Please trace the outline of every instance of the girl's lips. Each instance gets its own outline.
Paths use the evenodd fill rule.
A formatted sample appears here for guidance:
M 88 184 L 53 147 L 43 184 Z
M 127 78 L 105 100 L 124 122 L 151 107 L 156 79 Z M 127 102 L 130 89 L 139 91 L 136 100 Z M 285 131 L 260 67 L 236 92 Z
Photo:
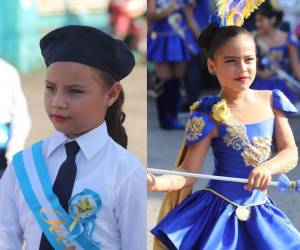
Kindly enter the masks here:
M 234 80 L 236 80 L 242 82 L 244 82 L 248 80 L 250 78 L 246 77 L 239 77 Z
M 67 119 L 68 118 L 63 116 L 52 114 L 54 115 L 49 116 L 52 117 L 50 118 L 58 122 L 61 122 Z

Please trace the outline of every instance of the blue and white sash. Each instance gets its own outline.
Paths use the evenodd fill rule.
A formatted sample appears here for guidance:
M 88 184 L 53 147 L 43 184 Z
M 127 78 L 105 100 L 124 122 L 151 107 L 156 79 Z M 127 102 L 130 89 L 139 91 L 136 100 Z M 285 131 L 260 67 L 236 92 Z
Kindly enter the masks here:
M 68 213 L 61 206 L 57 197 L 52 191 L 52 187 L 45 162 L 43 156 L 41 145 L 43 141 L 39 141 L 30 148 L 16 154 L 13 159 L 13 163 L 16 175 L 25 199 L 41 229 L 53 247 L 58 250 L 69 249 L 79 249 L 100 250 L 99 246 L 82 231 L 82 226 L 79 222 L 74 225 L 74 221 Z
M 9 125 L 0 123 L 0 149 L 6 150 L 8 142 L 10 138 L 10 130 Z

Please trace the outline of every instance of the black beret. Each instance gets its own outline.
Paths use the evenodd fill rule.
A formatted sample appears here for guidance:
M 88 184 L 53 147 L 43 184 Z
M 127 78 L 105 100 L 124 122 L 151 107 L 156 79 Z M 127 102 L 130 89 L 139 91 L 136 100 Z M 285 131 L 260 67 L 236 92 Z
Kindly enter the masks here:
M 67 61 L 80 63 L 88 65 L 106 72 L 110 74 L 118 81 L 127 76 L 132 70 L 135 64 L 134 56 L 133 55 L 125 44 L 125 43 L 118 39 L 114 38 L 102 31 L 92 27 L 77 25 L 71 25 L 59 28 L 52 31 L 43 37 L 40 41 L 41 52 L 47 67 L 55 62 Z

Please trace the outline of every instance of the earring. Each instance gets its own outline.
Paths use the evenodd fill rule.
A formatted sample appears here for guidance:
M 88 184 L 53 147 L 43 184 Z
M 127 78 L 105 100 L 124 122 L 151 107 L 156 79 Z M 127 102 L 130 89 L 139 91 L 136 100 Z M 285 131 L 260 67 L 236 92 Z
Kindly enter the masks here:
M 213 70 L 211 73 L 210 71 L 210 74 L 213 78 L 215 76 L 215 72 Z

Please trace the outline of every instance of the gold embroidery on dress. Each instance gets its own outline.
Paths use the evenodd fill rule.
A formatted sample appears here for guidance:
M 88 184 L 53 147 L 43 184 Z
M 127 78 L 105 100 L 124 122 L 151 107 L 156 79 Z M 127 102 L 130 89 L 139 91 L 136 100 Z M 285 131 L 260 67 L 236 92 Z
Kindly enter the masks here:
M 228 126 L 226 129 L 228 133 L 223 138 L 227 146 L 232 146 L 235 150 L 239 150 L 247 144 L 248 139 L 246 135 L 246 127 L 238 124 L 233 124 L 231 125 L 226 125 Z
M 205 125 L 205 122 L 203 118 L 201 117 L 194 117 L 188 121 L 186 128 L 186 134 L 185 136 L 187 141 L 193 141 L 197 140 L 201 135 L 202 137 L 202 132 Z
M 258 149 L 259 152 L 262 156 L 265 159 L 269 158 L 271 154 L 272 139 L 268 137 L 258 136 L 257 137 L 253 137 L 253 143 L 252 143 L 254 147 Z
M 259 166 L 261 162 L 269 158 L 271 154 L 272 139 L 268 137 L 259 136 L 257 137 L 253 137 L 253 143 L 251 143 L 247 135 L 246 126 L 238 123 L 234 118 L 227 105 L 225 99 L 223 99 L 212 107 L 212 115 L 214 119 L 227 125 L 226 130 L 228 133 L 222 137 L 227 146 L 232 146 L 233 149 L 238 150 L 243 150 L 241 154 L 246 166 L 251 165 L 255 167 Z
M 252 147 L 245 147 L 241 155 L 243 158 L 246 166 L 251 165 L 255 167 L 259 166 L 259 165 L 261 162 L 261 157 L 259 152 L 256 148 Z
M 259 166 L 262 161 L 267 159 L 270 157 L 272 140 L 271 138 L 259 136 L 253 138 L 253 143 L 251 143 L 247 135 L 246 128 L 244 125 L 239 124 L 235 124 L 235 125 L 227 127 L 226 130 L 228 132 L 223 138 L 223 139 L 227 146 L 232 146 L 236 150 L 244 149 L 240 156 L 242 156 L 246 166 L 251 165 L 255 167 Z

